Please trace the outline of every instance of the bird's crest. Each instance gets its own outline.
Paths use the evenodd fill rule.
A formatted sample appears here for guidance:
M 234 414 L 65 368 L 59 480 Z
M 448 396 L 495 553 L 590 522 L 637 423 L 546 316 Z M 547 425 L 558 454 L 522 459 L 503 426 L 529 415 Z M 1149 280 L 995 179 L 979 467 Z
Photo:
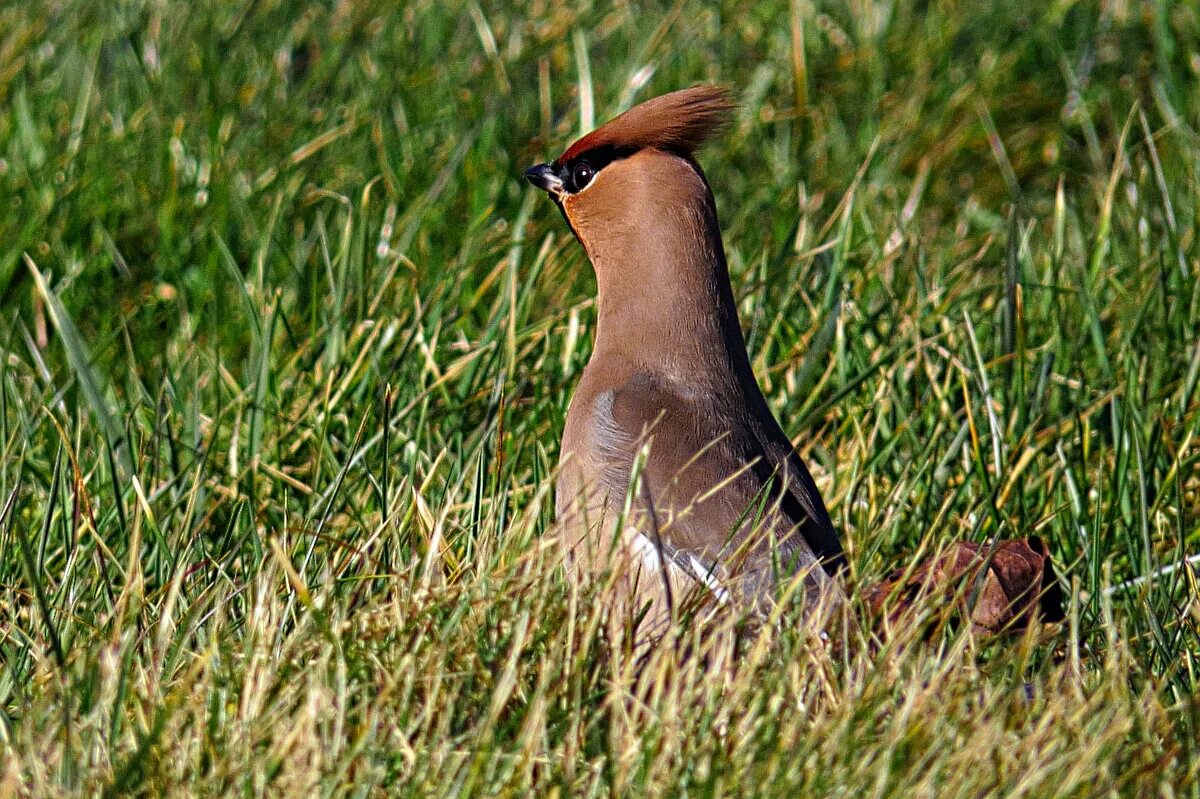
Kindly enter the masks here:
M 659 96 L 637 105 L 574 142 L 557 161 L 563 166 L 584 153 L 597 149 L 634 150 L 652 148 L 689 157 L 711 134 L 729 121 L 734 104 L 726 89 L 711 85 L 700 85 Z

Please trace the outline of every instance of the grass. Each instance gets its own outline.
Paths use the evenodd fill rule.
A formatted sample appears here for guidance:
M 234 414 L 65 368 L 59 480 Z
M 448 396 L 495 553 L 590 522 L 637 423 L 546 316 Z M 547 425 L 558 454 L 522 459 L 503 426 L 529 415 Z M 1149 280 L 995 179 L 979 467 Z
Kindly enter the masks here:
M 1200 397 L 1200 14 L 1190 3 L 818 1 L 662 6 L 475 3 L 50 3 L 22 0 L 0 12 L 0 795 L 421 795 L 1200 796 L 1200 582 Z M 735 126 L 701 157 L 714 184 L 750 352 L 769 399 L 813 467 L 847 546 L 855 586 L 953 541 L 1038 534 L 1047 542 L 1071 597 L 1067 625 L 996 643 L 953 632 L 826 650 L 786 604 L 775 628 L 731 662 L 703 624 L 684 628 L 639 671 L 610 642 L 597 590 L 567 586 L 549 543 L 558 434 L 595 325 L 591 270 L 555 211 L 518 177 L 592 124 L 643 98 L 705 79 L 732 86 L 741 102 Z

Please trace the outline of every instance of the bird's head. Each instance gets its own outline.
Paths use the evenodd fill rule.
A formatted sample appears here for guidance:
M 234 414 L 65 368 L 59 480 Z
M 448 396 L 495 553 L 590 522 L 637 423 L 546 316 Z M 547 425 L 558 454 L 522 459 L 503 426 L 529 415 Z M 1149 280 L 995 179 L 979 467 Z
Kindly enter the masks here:
M 562 211 L 568 223 L 594 261 L 616 245 L 629 246 L 639 231 L 647 235 L 665 219 L 682 219 L 679 210 L 711 203 L 711 192 L 692 155 L 714 131 L 727 122 L 734 106 L 727 92 L 718 86 L 702 85 L 653 98 L 629 110 L 577 140 L 556 160 L 531 167 L 523 174 L 535 186 L 547 192 Z

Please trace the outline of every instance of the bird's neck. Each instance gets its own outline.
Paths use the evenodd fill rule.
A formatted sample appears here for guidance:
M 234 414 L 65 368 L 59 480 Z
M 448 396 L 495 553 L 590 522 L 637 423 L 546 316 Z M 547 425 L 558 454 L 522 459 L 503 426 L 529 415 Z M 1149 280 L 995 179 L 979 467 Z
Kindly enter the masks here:
M 599 308 L 595 355 L 619 357 L 640 368 L 660 371 L 683 380 L 713 380 L 724 383 L 753 379 L 737 314 L 716 216 L 710 201 L 672 219 L 672 224 L 634 224 L 642 229 L 623 231 L 623 240 L 638 244 L 615 252 L 592 252 L 599 288 Z

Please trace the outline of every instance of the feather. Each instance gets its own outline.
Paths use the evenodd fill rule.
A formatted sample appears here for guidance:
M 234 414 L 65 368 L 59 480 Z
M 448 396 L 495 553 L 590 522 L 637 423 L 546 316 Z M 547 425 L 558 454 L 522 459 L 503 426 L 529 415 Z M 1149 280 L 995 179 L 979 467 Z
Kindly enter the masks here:
M 734 104 L 726 89 L 711 85 L 701 85 L 653 98 L 627 111 L 576 141 L 558 158 L 558 164 L 565 165 L 586 152 L 602 149 L 623 150 L 655 149 L 688 157 L 717 130 L 728 123 Z

